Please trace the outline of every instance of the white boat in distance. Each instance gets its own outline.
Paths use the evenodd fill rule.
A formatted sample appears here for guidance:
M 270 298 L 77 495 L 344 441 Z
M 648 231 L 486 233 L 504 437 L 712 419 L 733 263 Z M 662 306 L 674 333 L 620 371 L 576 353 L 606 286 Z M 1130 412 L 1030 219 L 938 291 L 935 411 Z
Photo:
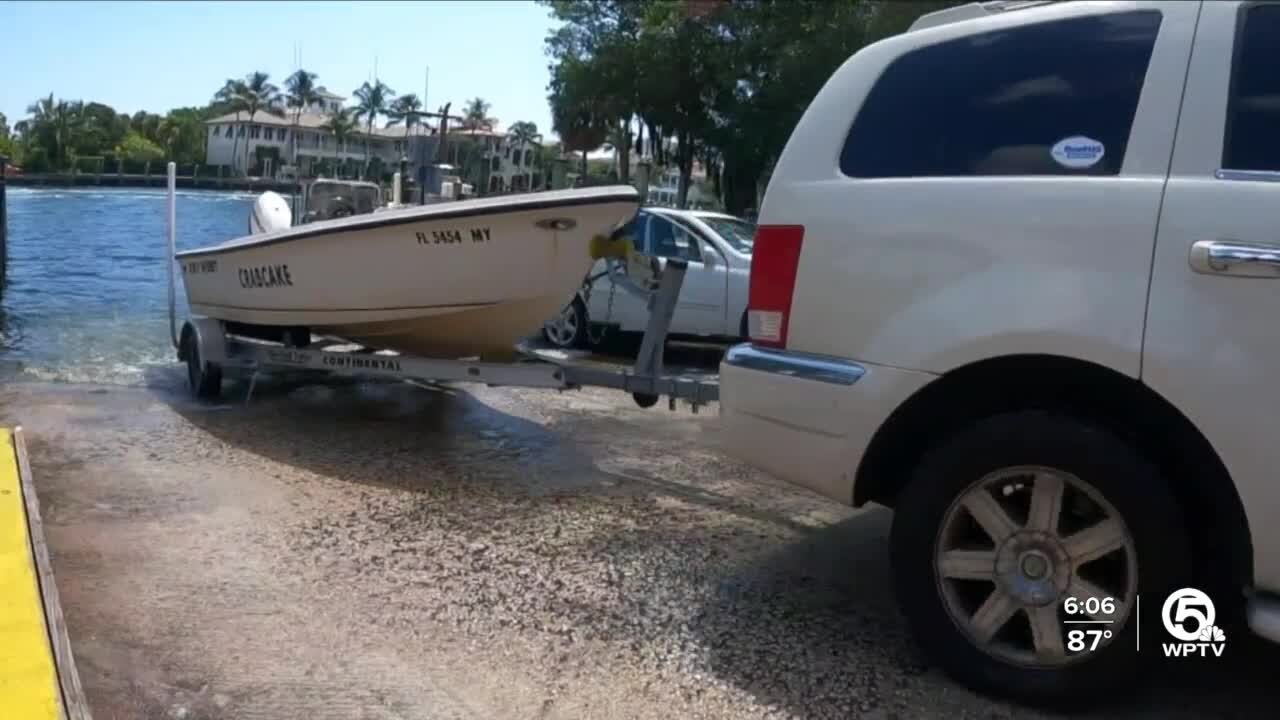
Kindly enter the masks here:
M 593 236 L 607 235 L 637 214 L 641 198 L 633 187 L 624 185 L 566 190 L 377 210 L 287 227 L 290 213 L 282 197 L 267 192 L 255 204 L 248 224 L 254 234 L 214 246 L 177 252 L 191 312 L 248 329 L 286 329 L 336 337 L 369 347 L 438 358 L 511 358 L 518 341 L 535 333 L 570 300 L 593 263 L 589 247 Z

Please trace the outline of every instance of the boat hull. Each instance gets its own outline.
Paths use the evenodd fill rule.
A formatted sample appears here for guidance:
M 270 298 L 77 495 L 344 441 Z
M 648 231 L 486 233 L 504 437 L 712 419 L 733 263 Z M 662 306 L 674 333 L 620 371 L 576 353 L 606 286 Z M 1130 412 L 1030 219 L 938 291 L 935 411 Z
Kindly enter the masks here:
M 510 356 L 517 341 L 535 332 L 570 300 L 593 262 L 588 248 L 592 237 L 610 232 L 634 216 L 640 201 L 633 189 L 626 187 L 553 192 L 505 198 L 466 201 L 388 211 L 297 227 L 178 254 L 192 313 L 250 325 L 303 327 L 375 347 L 433 357 Z

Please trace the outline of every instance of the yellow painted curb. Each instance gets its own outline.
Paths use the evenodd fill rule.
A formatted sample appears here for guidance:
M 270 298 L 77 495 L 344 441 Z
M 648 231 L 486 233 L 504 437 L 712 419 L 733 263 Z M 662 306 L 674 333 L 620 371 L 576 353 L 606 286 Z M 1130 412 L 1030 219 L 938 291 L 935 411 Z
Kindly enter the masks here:
M 20 430 L 0 429 L 0 718 L 20 720 L 62 720 L 88 718 L 67 639 L 43 537 L 38 505 L 28 471 Z

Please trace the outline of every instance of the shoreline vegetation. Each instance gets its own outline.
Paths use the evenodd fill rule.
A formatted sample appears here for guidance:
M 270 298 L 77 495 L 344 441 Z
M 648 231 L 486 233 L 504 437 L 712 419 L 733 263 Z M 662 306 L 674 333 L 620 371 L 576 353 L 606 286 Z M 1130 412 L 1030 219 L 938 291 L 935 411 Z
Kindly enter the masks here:
M 234 114 L 247 124 L 267 114 L 296 122 L 303 111 L 321 100 L 316 74 L 300 69 L 286 79 L 283 91 L 271 82 L 268 73 L 255 71 L 240 79 L 228 79 L 205 106 L 174 108 L 162 116 L 142 110 L 130 115 L 101 102 L 63 99 L 51 93 L 27 106 L 27 117 L 12 124 L 0 112 L 0 151 L 12 167 L 7 179 L 14 185 L 108 185 L 137 186 L 164 185 L 168 161 L 178 163 L 180 183 L 186 186 L 266 189 L 293 184 L 262 176 L 263 160 L 270 156 L 277 167 L 296 158 L 296 146 L 291 141 L 283 158 L 260 146 L 251 156 L 248 143 L 234 143 L 240 167 L 206 164 L 207 120 Z M 322 129 L 344 140 L 366 137 L 376 127 L 425 125 L 421 101 L 413 94 L 397 96 L 384 82 L 364 83 L 351 94 L 356 103 L 330 115 Z M 321 160 L 316 164 L 318 176 L 386 180 L 393 169 L 367 154 L 363 162 Z M 478 96 L 465 103 L 459 127 L 464 130 L 494 131 L 498 120 L 490 115 L 490 103 Z M 535 123 L 515 121 L 506 131 L 513 139 L 533 142 L 540 136 Z M 450 137 L 451 144 L 475 143 L 471 136 Z M 478 166 L 481 160 L 479 152 L 460 154 Z M 559 151 L 553 146 L 543 156 Z

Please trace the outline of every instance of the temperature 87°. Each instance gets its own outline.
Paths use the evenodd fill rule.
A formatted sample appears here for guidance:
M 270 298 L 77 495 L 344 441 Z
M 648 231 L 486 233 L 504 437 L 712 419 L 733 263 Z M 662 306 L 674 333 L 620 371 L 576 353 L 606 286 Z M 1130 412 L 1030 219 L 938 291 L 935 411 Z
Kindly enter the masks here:
M 1095 651 L 1102 645 L 1113 637 L 1113 631 L 1109 629 L 1090 628 L 1084 629 L 1073 628 L 1067 631 L 1067 651 L 1074 653 Z

